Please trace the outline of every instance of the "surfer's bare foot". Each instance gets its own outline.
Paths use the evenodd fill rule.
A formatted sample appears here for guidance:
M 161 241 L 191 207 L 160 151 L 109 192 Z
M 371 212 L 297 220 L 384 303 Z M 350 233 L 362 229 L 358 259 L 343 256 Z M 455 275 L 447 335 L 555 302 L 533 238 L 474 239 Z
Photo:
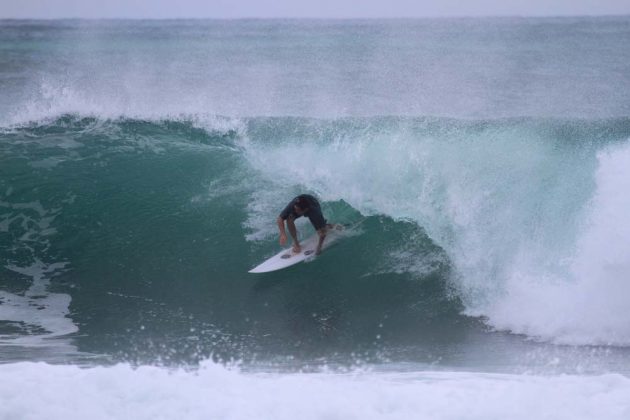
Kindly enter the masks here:
M 293 253 L 297 254 L 301 252 L 301 246 L 298 244 L 294 244 L 293 247 Z

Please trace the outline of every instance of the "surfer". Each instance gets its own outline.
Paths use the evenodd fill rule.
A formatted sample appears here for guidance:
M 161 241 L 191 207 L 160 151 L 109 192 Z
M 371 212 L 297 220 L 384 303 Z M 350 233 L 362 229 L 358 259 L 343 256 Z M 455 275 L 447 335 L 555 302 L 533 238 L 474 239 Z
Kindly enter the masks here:
M 321 252 L 322 246 L 325 239 L 328 227 L 326 219 L 323 217 L 319 203 L 317 199 L 311 195 L 303 194 L 294 198 L 284 209 L 277 218 L 277 223 L 280 233 L 279 245 L 285 245 L 287 238 L 285 227 L 285 221 L 290 234 L 293 240 L 293 252 L 298 253 L 302 251 L 297 237 L 297 233 L 294 221 L 299 217 L 304 216 L 308 217 L 311 223 L 319 235 L 319 240 L 316 252 L 318 256 Z

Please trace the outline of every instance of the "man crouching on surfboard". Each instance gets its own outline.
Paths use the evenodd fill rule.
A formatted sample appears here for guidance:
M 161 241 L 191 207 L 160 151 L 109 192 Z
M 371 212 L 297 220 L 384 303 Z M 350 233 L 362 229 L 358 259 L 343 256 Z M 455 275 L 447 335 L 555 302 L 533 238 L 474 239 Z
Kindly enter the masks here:
M 319 240 L 316 252 L 318 256 L 321 252 L 322 246 L 325 239 L 328 227 L 326 219 L 323 217 L 319 203 L 315 197 L 307 194 L 303 194 L 296 197 L 286 206 L 277 219 L 277 223 L 280 233 L 280 237 L 279 241 L 282 246 L 286 245 L 287 237 L 284 224 L 285 220 L 293 241 L 293 252 L 298 253 L 302 251 L 297 237 L 297 233 L 294 221 L 299 217 L 304 216 L 308 217 L 319 236 Z

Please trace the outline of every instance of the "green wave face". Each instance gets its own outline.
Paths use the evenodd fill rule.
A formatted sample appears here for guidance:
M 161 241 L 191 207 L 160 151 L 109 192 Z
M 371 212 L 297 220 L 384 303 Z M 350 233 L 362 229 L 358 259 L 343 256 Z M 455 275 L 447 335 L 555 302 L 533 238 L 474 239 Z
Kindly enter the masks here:
M 615 285 L 616 276 L 601 270 L 601 257 L 579 253 L 608 231 L 598 211 L 618 207 L 609 191 L 619 187 L 606 168 L 623 167 L 630 128 L 628 119 L 590 120 L 524 119 L 482 120 L 383 117 L 316 119 L 287 117 L 234 119 L 215 117 L 209 122 L 191 118 L 148 120 L 66 116 L 3 129 L 0 135 L 0 251 L 3 307 L 25 309 L 22 316 L 7 317 L 0 327 L 3 341 L 70 337 L 79 354 L 105 354 L 117 360 L 188 362 L 211 356 L 222 359 L 267 360 L 294 358 L 301 360 L 411 360 L 433 363 L 442 350 L 466 346 L 491 346 L 484 324 L 553 341 L 559 339 L 587 344 L 609 342 L 625 345 L 630 339 L 622 326 L 602 332 L 596 328 L 607 323 L 592 313 L 590 330 L 573 327 L 581 290 L 593 276 Z M 347 224 L 363 221 L 356 231 L 315 261 L 258 277 L 246 271 L 278 250 L 275 218 L 284 205 L 299 191 L 318 195 L 328 220 Z M 570 318 L 562 327 L 577 330 L 564 337 L 523 308 L 520 318 L 502 309 L 509 304 L 544 311 L 517 287 L 525 281 L 555 300 L 549 285 L 559 285 L 573 302 L 563 308 Z M 302 236 L 313 231 L 306 222 L 297 223 Z

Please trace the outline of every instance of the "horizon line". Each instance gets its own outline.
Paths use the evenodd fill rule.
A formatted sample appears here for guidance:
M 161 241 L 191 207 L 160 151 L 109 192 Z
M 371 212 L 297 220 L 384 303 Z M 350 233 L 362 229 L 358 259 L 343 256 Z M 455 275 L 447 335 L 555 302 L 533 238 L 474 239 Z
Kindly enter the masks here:
M 550 19 L 559 18 L 609 18 L 630 17 L 630 13 L 609 14 L 583 14 L 531 15 L 518 14 L 482 15 L 451 15 L 417 16 L 365 17 L 319 17 L 297 16 L 255 17 L 143 17 L 0 17 L 0 21 L 5 21 L 9 20 L 18 21 L 35 21 L 39 20 L 43 21 L 62 20 L 89 20 L 93 21 L 106 20 L 126 20 L 133 21 L 142 20 L 167 21 L 200 20 L 228 21 L 245 20 L 341 20 L 418 20 L 449 19 L 456 19 L 519 18 L 524 19 L 533 18 L 542 19 L 546 18 Z

